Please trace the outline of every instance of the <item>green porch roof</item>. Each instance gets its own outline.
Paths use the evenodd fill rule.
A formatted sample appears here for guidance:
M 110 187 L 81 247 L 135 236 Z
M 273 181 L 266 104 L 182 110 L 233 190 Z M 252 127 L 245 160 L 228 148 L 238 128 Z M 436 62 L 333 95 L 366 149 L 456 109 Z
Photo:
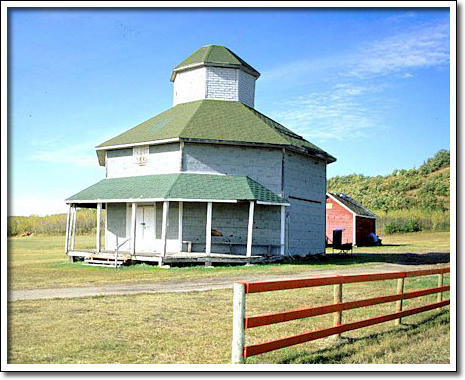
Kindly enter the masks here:
M 171 81 L 175 80 L 176 72 L 195 65 L 202 64 L 214 66 L 218 66 L 240 68 L 248 72 L 257 78 L 260 76 L 260 73 L 233 52 L 224 46 L 212 45 L 207 45 L 198 50 L 173 69 L 173 72 L 171 77 Z
M 255 181 L 248 177 L 205 174 L 181 173 L 167 174 L 104 179 L 66 199 L 66 203 L 89 203 L 108 200 L 119 201 L 156 199 L 161 200 L 210 200 L 214 201 L 249 200 L 255 200 L 261 202 L 281 204 L 287 204 L 287 201 Z
M 207 140 L 212 142 L 219 141 L 269 144 L 299 148 L 310 154 L 319 154 L 325 157 L 328 161 L 332 162 L 336 159 L 318 147 L 280 124 L 241 102 L 203 99 L 191 102 L 179 104 L 109 140 L 97 146 L 98 151 L 107 147 L 177 138 L 186 140 L 190 139 Z

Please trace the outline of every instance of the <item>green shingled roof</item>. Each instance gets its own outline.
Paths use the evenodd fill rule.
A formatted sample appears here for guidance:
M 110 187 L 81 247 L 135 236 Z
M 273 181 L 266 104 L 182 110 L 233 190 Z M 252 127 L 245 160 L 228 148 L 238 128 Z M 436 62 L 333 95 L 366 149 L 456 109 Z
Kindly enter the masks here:
M 111 139 L 97 146 L 98 148 L 176 138 L 185 139 L 194 139 L 216 141 L 225 141 L 270 144 L 300 148 L 308 153 L 324 155 L 331 162 L 336 160 L 332 156 L 280 124 L 257 111 L 237 101 L 226 101 L 205 99 L 186 103 L 179 104 Z
M 207 200 L 252 200 L 282 204 L 286 204 L 288 202 L 249 177 L 203 174 L 177 173 L 175 174 L 166 174 L 105 179 L 66 199 L 67 203 L 88 201 L 109 200 L 164 199 Z
M 174 81 L 177 72 L 194 65 L 201 64 L 216 66 L 226 67 L 241 68 L 257 78 L 260 76 L 259 72 L 230 50 L 223 46 L 209 45 L 201 48 L 173 69 L 173 72 L 171 77 L 171 81 Z

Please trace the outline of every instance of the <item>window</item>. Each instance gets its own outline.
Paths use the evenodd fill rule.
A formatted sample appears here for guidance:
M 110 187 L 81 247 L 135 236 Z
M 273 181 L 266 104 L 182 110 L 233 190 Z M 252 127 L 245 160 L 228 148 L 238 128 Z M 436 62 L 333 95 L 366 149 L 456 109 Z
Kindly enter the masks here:
M 149 146 L 136 146 L 138 147 L 133 147 L 133 149 L 134 163 L 140 165 L 138 166 L 143 166 L 147 163 L 147 159 L 149 152 Z

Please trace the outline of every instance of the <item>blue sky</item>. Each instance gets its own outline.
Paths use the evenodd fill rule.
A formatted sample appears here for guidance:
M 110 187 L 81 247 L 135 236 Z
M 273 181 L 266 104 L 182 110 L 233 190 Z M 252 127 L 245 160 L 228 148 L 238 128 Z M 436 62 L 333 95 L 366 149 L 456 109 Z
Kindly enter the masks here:
M 197 9 L 15 9 L 9 9 L 9 121 L 8 130 L 10 215 L 46 214 L 66 211 L 65 198 L 104 178 L 106 169 L 98 166 L 95 146 L 172 106 L 172 84 L 169 80 L 171 69 L 203 45 L 212 44 L 227 46 L 261 73 L 256 86 L 255 108 L 298 133 L 336 157 L 338 161 L 328 166 L 328 177 L 357 173 L 368 175 L 389 174 L 395 169 L 418 167 L 440 149 L 450 149 L 450 17 L 448 8 L 336 9 Z

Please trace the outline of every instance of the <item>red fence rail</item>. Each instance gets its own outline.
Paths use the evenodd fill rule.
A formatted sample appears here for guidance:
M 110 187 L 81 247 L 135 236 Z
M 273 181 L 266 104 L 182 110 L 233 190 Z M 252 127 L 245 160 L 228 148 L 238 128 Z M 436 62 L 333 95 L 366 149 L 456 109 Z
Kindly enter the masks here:
M 443 275 L 450 272 L 450 267 L 445 268 L 377 274 L 354 275 L 268 282 L 239 282 L 234 284 L 234 305 L 232 359 L 232 363 L 241 363 L 248 357 L 298 344 L 392 320 L 399 324 L 403 317 L 435 309 L 439 309 L 450 304 L 450 300 L 442 300 L 442 293 L 450 290 L 450 286 L 443 286 Z M 245 317 L 246 294 L 321 286 L 334 285 L 334 304 L 251 317 Z M 334 312 L 334 323 L 332 327 L 245 347 L 245 329 L 263 326 L 326 314 Z M 342 284 L 398 279 L 397 294 L 346 302 L 342 302 Z M 376 317 L 350 323 L 342 324 L 342 311 L 380 304 L 396 301 L 396 312 Z M 406 293 L 403 292 L 405 278 L 438 275 L 438 287 Z M 432 294 L 438 294 L 437 302 L 407 310 L 402 310 L 402 301 Z

